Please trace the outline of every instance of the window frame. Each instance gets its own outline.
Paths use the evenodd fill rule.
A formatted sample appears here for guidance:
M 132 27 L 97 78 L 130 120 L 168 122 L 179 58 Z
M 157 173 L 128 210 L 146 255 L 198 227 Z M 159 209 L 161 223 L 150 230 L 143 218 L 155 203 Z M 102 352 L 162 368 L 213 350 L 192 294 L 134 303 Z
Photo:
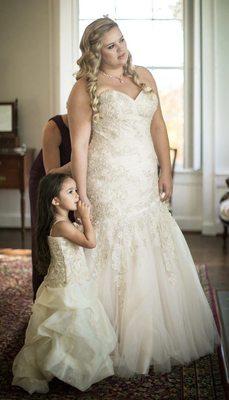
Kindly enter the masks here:
M 184 172 L 197 171 L 201 170 L 202 165 L 201 152 L 202 143 L 201 134 L 201 77 L 202 79 L 201 67 L 201 0 L 183 0 L 184 52 L 184 57 L 183 66 L 163 66 L 145 65 L 146 69 L 155 70 L 159 69 L 162 70 L 183 70 L 184 79 L 183 94 L 184 125 L 183 132 L 184 145 L 183 148 L 183 166 L 176 166 L 175 171 L 180 172 Z M 181 20 L 178 18 L 138 18 L 116 18 L 117 22 L 127 20 L 139 20 L 166 21 Z M 77 14 L 78 22 L 81 20 L 86 20 L 86 18 L 80 18 L 79 9 L 79 4 L 80 0 L 74 0 L 77 4 Z M 92 21 L 94 19 L 87 19 Z M 79 49 L 79 42 L 77 47 Z M 79 22 L 78 27 L 79 30 Z

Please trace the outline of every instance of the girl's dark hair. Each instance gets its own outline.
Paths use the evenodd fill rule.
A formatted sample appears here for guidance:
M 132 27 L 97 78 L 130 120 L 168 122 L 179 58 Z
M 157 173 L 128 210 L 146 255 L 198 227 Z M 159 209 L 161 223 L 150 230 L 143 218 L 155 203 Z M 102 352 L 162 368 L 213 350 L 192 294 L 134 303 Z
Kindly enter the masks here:
M 43 275 L 45 275 L 49 266 L 51 257 L 50 254 L 48 242 L 48 236 L 50 232 L 51 227 L 54 221 L 55 210 L 52 204 L 53 198 L 59 195 L 64 180 L 71 176 L 67 174 L 55 173 L 50 173 L 41 179 L 38 190 L 37 215 L 36 237 L 37 243 L 37 257 L 38 261 L 36 266 L 38 271 Z

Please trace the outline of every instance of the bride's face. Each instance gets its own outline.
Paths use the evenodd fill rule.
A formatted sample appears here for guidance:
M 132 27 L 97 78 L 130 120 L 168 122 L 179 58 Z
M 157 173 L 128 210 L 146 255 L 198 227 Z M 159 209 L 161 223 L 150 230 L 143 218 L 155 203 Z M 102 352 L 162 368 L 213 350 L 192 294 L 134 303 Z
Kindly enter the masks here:
M 102 58 L 102 62 L 101 65 L 105 67 L 105 66 L 114 67 L 122 66 L 126 64 L 128 57 L 128 52 L 125 40 L 119 28 L 118 27 L 114 27 L 103 35 L 103 45 L 101 51 Z

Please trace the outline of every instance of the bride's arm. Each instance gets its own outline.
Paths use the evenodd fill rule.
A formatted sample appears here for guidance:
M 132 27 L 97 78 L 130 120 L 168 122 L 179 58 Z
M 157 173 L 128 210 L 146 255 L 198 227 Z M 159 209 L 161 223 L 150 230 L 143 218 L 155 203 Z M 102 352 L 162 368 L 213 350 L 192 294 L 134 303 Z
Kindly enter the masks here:
M 87 177 L 87 166 L 88 148 L 91 131 L 91 119 L 92 115 L 89 96 L 87 92 L 86 83 L 82 77 L 74 86 L 71 92 L 67 103 L 68 113 L 68 120 L 70 132 L 72 152 L 71 157 L 71 164 L 72 174 L 76 182 L 79 195 L 81 200 L 88 204 L 86 179 Z
M 161 199 L 164 201 L 170 198 L 172 194 L 172 183 L 171 166 L 169 144 L 168 136 L 166 127 L 161 110 L 159 97 L 157 88 L 156 83 L 152 75 L 146 68 L 140 67 L 137 71 L 139 75 L 141 81 L 145 82 L 148 85 L 153 88 L 153 91 L 157 94 L 158 100 L 158 106 L 151 123 L 151 134 L 155 150 L 157 155 L 161 170 L 158 183 L 160 193 L 164 192 L 165 196 Z

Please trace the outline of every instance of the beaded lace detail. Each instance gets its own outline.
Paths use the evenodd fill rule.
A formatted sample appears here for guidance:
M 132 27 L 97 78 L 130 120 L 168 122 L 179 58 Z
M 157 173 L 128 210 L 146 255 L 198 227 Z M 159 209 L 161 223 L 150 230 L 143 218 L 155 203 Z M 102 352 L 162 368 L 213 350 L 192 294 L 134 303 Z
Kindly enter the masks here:
M 151 199 L 155 199 L 158 194 L 157 181 L 157 160 L 150 132 L 150 127 L 152 116 L 156 110 L 158 102 L 157 97 L 154 93 L 149 93 L 141 92 L 135 100 L 123 93 L 113 90 L 107 90 L 100 95 L 100 109 L 101 119 L 93 127 L 93 135 L 89 151 L 88 176 L 88 194 L 94 206 L 94 215 L 95 221 L 114 218 L 116 219 L 128 215 L 132 210 L 136 211 L 141 207 L 145 208 L 151 203 Z
M 49 267 L 48 272 L 44 280 L 46 285 L 52 287 L 63 287 L 67 285 L 82 284 L 87 280 L 91 279 L 91 275 L 86 262 L 84 252 L 82 247 L 80 247 L 66 239 L 61 237 L 55 237 L 49 236 L 48 238 L 50 251 L 51 255 L 51 262 Z
M 93 124 L 93 135 L 89 150 L 87 181 L 87 187 L 88 195 L 92 204 L 94 224 L 97 235 L 97 247 L 91 252 L 86 251 L 87 258 L 98 273 L 105 268 L 112 268 L 115 274 L 114 281 L 120 298 L 125 290 L 125 276 L 128 266 L 128 261 L 138 250 L 143 252 L 148 240 L 153 240 L 155 245 L 160 248 L 164 261 L 164 267 L 170 283 L 175 284 L 176 280 L 173 268 L 175 257 L 174 245 L 169 228 L 169 224 L 176 224 L 168 209 L 167 205 L 160 201 L 158 191 L 157 159 L 150 130 L 151 122 L 158 105 L 158 98 L 154 92 L 140 92 L 135 100 L 122 92 L 114 90 L 106 90 L 100 94 L 100 120 Z M 149 247 L 153 244 L 148 243 Z

